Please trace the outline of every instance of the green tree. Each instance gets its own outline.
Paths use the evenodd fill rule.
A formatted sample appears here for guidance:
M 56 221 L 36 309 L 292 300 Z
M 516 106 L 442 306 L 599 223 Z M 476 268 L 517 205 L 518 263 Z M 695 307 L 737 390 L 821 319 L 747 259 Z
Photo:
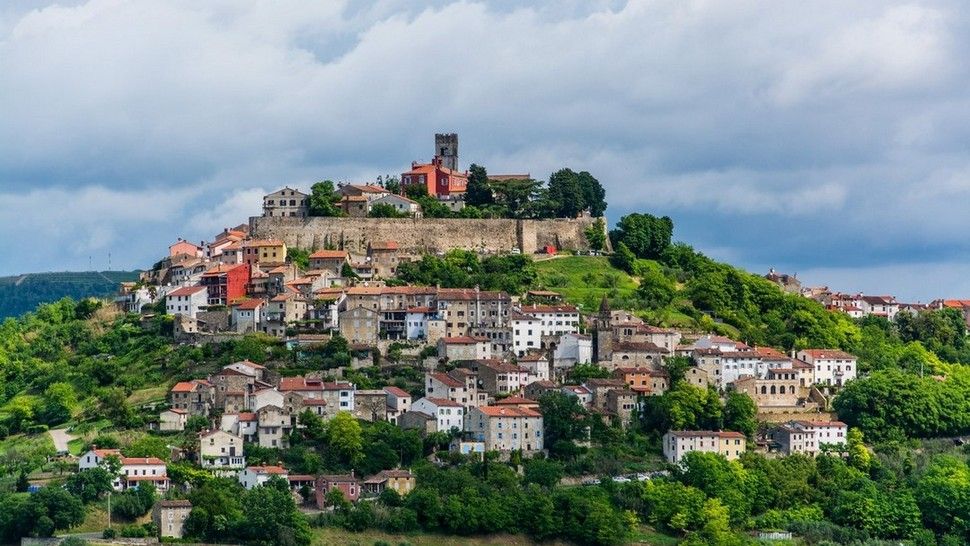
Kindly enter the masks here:
M 568 168 L 564 168 L 550 175 L 548 185 L 548 196 L 553 205 L 556 216 L 575 219 L 586 207 L 585 196 L 579 180 L 577 174 Z
M 314 216 L 331 217 L 344 215 L 339 207 L 339 203 L 342 196 L 335 189 L 334 183 L 328 179 L 320 182 L 314 183 L 311 187 L 311 193 L 309 199 L 309 215 Z
M 548 460 L 540 458 L 532 458 L 525 462 L 523 481 L 526 484 L 536 484 L 550 489 L 558 485 L 564 474 L 564 469 L 562 464 L 556 461 Z
M 605 223 L 602 218 L 598 218 L 595 222 L 584 230 L 584 234 L 591 250 L 600 251 L 605 249 L 606 238 Z
M 650 267 L 641 272 L 641 280 L 640 285 L 637 290 L 637 295 L 644 306 L 650 309 L 661 309 L 670 305 L 676 294 L 676 288 L 674 282 L 661 273 L 658 268 Z
M 50 425 L 54 425 L 64 423 L 70 419 L 73 411 L 77 404 L 77 396 L 74 387 L 68 383 L 61 382 L 51 384 L 45 391 L 43 398 L 43 403 L 41 411 L 41 417 L 44 422 Z
M 871 465 L 872 457 L 868 449 L 864 444 L 862 431 L 857 428 L 850 428 L 847 434 L 847 447 L 849 455 L 849 461 L 852 466 L 864 472 L 868 471 Z
M 752 440 L 757 429 L 757 407 L 753 400 L 745 393 L 741 393 L 732 391 L 727 394 L 724 406 L 724 420 L 725 428 L 745 434 L 749 440 Z
M 37 508 L 35 513 L 40 514 L 37 530 L 40 536 L 50 536 L 55 530 L 65 530 L 80 524 L 84 519 L 85 512 L 81 500 L 71 494 L 63 488 L 49 485 L 41 489 L 30 497 L 30 502 Z M 46 519 L 46 525 L 42 525 L 41 519 Z
M 568 459 L 575 457 L 577 452 L 574 442 L 578 440 L 583 441 L 588 439 L 590 424 L 589 414 L 580 404 L 577 397 L 567 395 L 558 391 L 550 391 L 541 396 L 539 401 L 545 432 L 545 443 L 553 457 Z
M 469 168 L 469 172 L 468 183 L 465 196 L 466 204 L 475 207 L 487 206 L 494 203 L 494 198 L 491 187 L 489 185 L 487 172 L 485 167 L 473 164 Z
M 108 471 L 100 467 L 79 471 L 68 479 L 65 485 L 65 489 L 85 503 L 89 503 L 95 501 L 102 495 L 112 490 L 112 483 L 114 478 Z
M 336 453 L 343 464 L 353 466 L 361 462 L 363 455 L 363 442 L 361 425 L 348 411 L 339 411 L 327 425 L 327 443 Z
M 244 533 L 250 543 L 269 546 L 297 546 L 310 544 L 312 537 L 306 518 L 299 512 L 285 481 L 279 478 L 274 478 L 262 486 L 256 487 L 245 493 L 243 505 L 243 514 L 245 522 Z
M 649 214 L 634 213 L 621 218 L 616 228 L 609 233 L 615 249 L 621 243 L 625 244 L 637 258 L 652 259 L 659 259 L 670 246 L 673 230 L 673 223 L 671 219 L 665 216 L 659 218 Z
M 367 217 L 376 218 L 407 218 L 411 216 L 408 213 L 399 211 L 392 205 L 385 203 L 377 203 L 372 205 Z

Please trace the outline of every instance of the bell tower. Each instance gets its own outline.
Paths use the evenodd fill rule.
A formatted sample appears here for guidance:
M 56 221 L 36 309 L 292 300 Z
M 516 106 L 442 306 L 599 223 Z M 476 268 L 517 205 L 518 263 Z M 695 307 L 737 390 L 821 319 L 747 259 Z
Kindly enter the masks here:
M 593 338 L 593 357 L 594 363 L 598 363 L 611 360 L 613 351 L 613 332 L 612 327 L 611 312 L 606 295 L 604 295 L 601 301 L 598 315 L 595 321 L 595 330 Z
M 439 133 L 435 135 L 435 156 L 441 159 L 441 165 L 455 171 L 458 171 L 458 137 L 457 133 Z

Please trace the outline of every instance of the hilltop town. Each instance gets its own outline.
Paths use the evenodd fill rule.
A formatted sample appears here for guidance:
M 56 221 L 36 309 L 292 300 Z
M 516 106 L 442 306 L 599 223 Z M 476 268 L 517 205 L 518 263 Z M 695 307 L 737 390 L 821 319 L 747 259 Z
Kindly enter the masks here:
M 125 498 L 121 518 L 153 520 L 122 528 L 130 536 L 260 543 L 309 543 L 305 512 L 319 528 L 477 534 L 502 531 L 588 543 L 623 543 L 645 522 L 661 532 L 701 543 L 744 543 L 743 531 L 758 529 L 768 537 L 814 536 L 822 522 L 858 536 L 910 536 L 913 530 L 886 527 L 890 512 L 875 526 L 842 516 L 857 499 L 841 498 L 832 509 L 822 507 L 825 494 L 870 483 L 876 503 L 893 503 L 870 470 L 880 464 L 870 442 L 957 435 L 966 431 L 966 412 L 957 409 L 928 424 L 919 414 L 942 403 L 967 403 L 965 370 L 942 359 L 963 362 L 969 305 L 961 299 L 902 305 L 889 296 L 852 296 L 802 286 L 796 277 L 772 271 L 761 278 L 713 261 L 673 240 L 670 218 L 631 213 L 607 231 L 605 194 L 592 174 L 562 169 L 545 185 L 526 174 L 490 175 L 478 165 L 459 171 L 456 134 L 436 135 L 434 159 L 374 184 L 319 182 L 306 191 L 287 186 L 264 196 L 261 215 L 198 242 L 177 238 L 137 282 L 124 282 L 113 309 L 93 300 L 52 304 L 37 317 L 74 316 L 46 335 L 76 357 L 77 382 L 95 386 L 90 398 L 40 391 L 45 404 L 16 414 L 16 396 L 6 407 L 4 435 L 71 425 L 60 433 L 75 443 L 47 461 L 66 460 L 75 472 L 61 490 L 37 489 L 63 503 L 97 503 L 110 490 Z M 708 470 L 747 495 L 786 472 L 774 464 L 811 467 L 795 479 L 803 497 L 791 506 L 780 495 L 763 507 L 696 476 Z M 264 507 L 273 493 L 280 519 L 266 530 L 253 524 L 246 505 Z M 924 392 L 897 409 L 887 402 L 889 380 Z M 228 490 L 241 499 L 231 528 L 212 516 Z M 551 521 L 501 519 L 541 499 Z M 81 523 L 67 519 L 24 532 L 45 536 Z M 38 338 L 30 315 L 11 330 L 21 340 Z M 19 467 L 24 487 L 40 488 L 48 479 L 29 480 L 31 468 Z M 908 526 L 921 518 L 910 492 Z M 30 380 L 11 373 L 12 384 L 30 390 Z M 478 503 L 461 503 L 474 481 Z M 93 332 L 78 343 L 74 328 Z

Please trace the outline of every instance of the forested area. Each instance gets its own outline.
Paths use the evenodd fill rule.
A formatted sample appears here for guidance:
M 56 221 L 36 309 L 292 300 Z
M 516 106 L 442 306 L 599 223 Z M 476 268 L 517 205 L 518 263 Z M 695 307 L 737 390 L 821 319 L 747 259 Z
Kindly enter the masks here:
M 80 299 L 88 297 L 111 297 L 117 292 L 119 283 L 127 281 L 137 281 L 138 271 L 110 271 L 94 272 L 66 272 L 34 273 L 21 276 L 0 277 L 0 320 L 9 317 L 16 317 L 33 310 L 42 303 L 55 301 L 65 297 Z

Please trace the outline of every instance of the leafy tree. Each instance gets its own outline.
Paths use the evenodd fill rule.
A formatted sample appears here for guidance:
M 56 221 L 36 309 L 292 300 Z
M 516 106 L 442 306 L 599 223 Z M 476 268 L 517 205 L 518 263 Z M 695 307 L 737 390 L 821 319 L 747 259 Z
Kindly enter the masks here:
M 285 481 L 280 478 L 274 478 L 262 486 L 253 488 L 244 495 L 243 514 L 246 523 L 243 533 L 250 543 L 269 546 L 273 545 L 288 546 L 309 545 L 312 537 L 306 518 L 299 512 Z
M 970 470 L 966 461 L 950 456 L 941 456 L 934 459 L 916 484 L 914 492 L 916 501 L 922 513 L 924 522 L 935 531 L 942 534 L 949 533 L 959 536 L 970 538 Z
M 749 440 L 753 439 L 757 428 L 757 407 L 753 400 L 745 393 L 741 393 L 732 391 L 727 394 L 724 406 L 724 423 L 726 429 L 740 432 L 746 435 Z
M 296 247 L 288 247 L 287 252 L 287 260 L 296 265 L 299 269 L 304 270 L 309 269 L 309 255 L 311 254 L 310 250 Z
M 311 187 L 311 193 L 309 199 L 309 215 L 314 216 L 330 217 L 337 216 L 342 216 L 343 214 L 339 207 L 339 203 L 342 196 L 335 189 L 334 183 L 330 179 L 315 183 Z
M 50 536 L 55 530 L 64 530 L 80 524 L 84 519 L 85 512 L 81 500 L 74 496 L 64 489 L 60 487 L 50 485 L 41 489 L 30 497 L 30 501 L 36 508 L 35 514 L 39 514 L 36 530 L 40 536 Z
M 349 412 L 339 411 L 327 425 L 327 443 L 335 452 L 343 464 L 352 466 L 358 464 L 363 458 L 363 445 L 362 430 L 359 422 Z
M 72 412 L 77 404 L 77 399 L 75 388 L 68 383 L 61 382 L 51 384 L 45 391 L 43 398 L 43 403 L 41 411 L 41 419 L 46 423 L 50 425 L 54 425 L 66 422 L 71 418 Z
M 585 208 L 585 197 L 576 173 L 567 168 L 553 173 L 550 177 L 548 182 L 549 194 L 549 199 L 553 204 L 557 216 L 569 218 L 576 218 Z
M 558 485 L 564 474 L 564 469 L 562 464 L 555 461 L 538 458 L 533 458 L 526 461 L 525 465 L 523 481 L 526 484 L 536 484 L 548 488 L 552 488 Z
M 590 423 L 588 412 L 580 405 L 577 397 L 567 395 L 557 391 L 550 391 L 541 396 L 539 401 L 545 432 L 545 442 L 553 456 L 559 458 L 572 458 L 576 455 L 575 440 L 583 441 L 588 438 Z
M 606 238 L 605 223 L 602 218 L 598 218 L 595 222 L 584 230 L 584 234 L 591 250 L 600 251 L 605 250 Z
M 872 459 L 871 454 L 866 447 L 863 441 L 863 432 L 857 428 L 850 428 L 846 437 L 850 464 L 861 471 L 866 472 L 869 470 Z
M 84 503 L 89 503 L 95 501 L 102 495 L 112 490 L 113 477 L 108 471 L 100 467 L 79 471 L 68 479 L 65 485 L 65 489 Z
M 407 218 L 411 216 L 407 213 L 402 211 L 398 211 L 394 206 L 386 203 L 377 203 L 372 205 L 367 217 L 376 218 Z
M 469 175 L 465 198 L 467 206 L 477 207 L 490 205 L 494 203 L 494 197 L 488 181 L 488 176 L 485 167 L 473 163 L 469 168 Z
M 634 213 L 621 218 L 616 228 L 609 233 L 615 249 L 622 243 L 638 258 L 653 259 L 659 259 L 670 246 L 673 229 L 673 223 L 671 219 L 665 216 L 659 218 L 649 214 Z
M 163 438 L 151 436 L 145 436 L 135 441 L 127 447 L 122 450 L 126 457 L 153 457 L 165 460 L 169 459 L 170 453 L 167 443 Z
M 185 430 L 187 434 L 193 434 L 201 431 L 207 428 L 209 425 L 208 419 L 206 417 L 199 415 L 192 415 L 186 420 Z
M 651 267 L 641 272 L 641 280 L 640 285 L 637 290 L 637 295 L 644 306 L 650 309 L 661 309 L 670 305 L 676 294 L 676 288 L 673 281 L 666 277 L 656 268 Z
M 533 212 L 530 208 L 530 204 L 538 198 L 541 183 L 532 179 L 524 179 L 522 180 L 508 180 L 494 186 L 493 189 L 496 202 L 504 207 L 506 216 L 510 218 L 521 218 L 530 217 Z

